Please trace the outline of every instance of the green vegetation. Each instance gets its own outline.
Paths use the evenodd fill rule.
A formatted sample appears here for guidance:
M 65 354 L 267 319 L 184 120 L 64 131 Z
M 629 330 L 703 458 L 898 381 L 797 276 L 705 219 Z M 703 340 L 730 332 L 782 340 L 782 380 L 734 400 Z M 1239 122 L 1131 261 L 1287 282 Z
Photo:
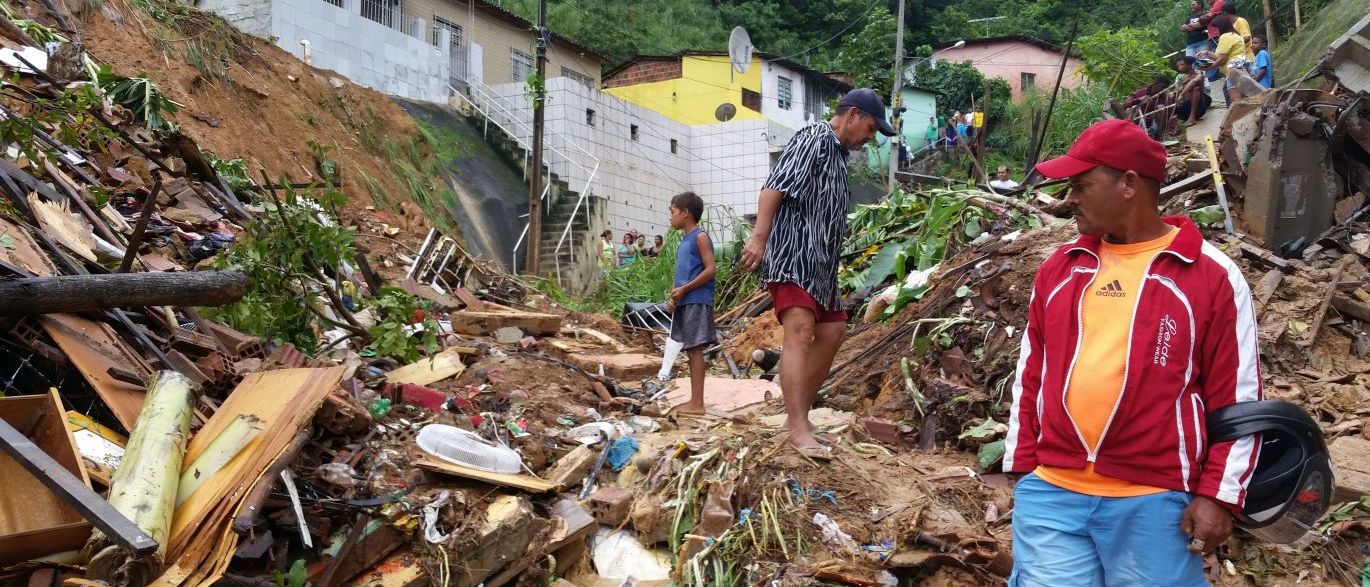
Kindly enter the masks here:
M 312 191 L 310 199 L 286 187 L 283 199 L 273 195 L 267 211 L 249 223 L 245 234 L 218 262 L 221 267 L 239 269 L 249 276 L 248 292 L 233 305 L 207 310 L 209 314 L 244 332 L 279 342 L 289 342 L 311 354 L 324 350 L 325 331 L 340 330 L 345 337 L 369 343 L 376 354 L 410 362 L 438 348 L 436 337 L 438 327 L 424 303 L 396 289 L 385 288 L 375 297 L 362 301 L 353 282 L 341 277 L 341 267 L 354 259 L 354 229 L 340 226 L 336 220 L 346 198 L 340 190 L 327 188 Z M 338 303 L 332 303 L 333 309 L 348 315 L 336 317 L 319 298 L 344 302 L 350 296 L 357 315 L 338 309 Z M 361 312 L 370 312 L 369 325 L 362 325 Z
M 1111 96 L 1103 84 L 1086 84 L 1072 90 L 1064 88 L 1059 94 L 1041 150 L 1042 158 L 1063 154 L 1085 128 L 1101 119 L 1102 106 Z M 987 137 L 989 152 L 1010 158 L 1011 163 L 1007 163 L 1011 169 L 1021 168 L 1027 158 L 1032 139 L 1033 113 L 1045 114 L 1051 98 L 1050 91 L 1028 92 L 1022 100 L 1009 104 L 997 127 Z
M 110 65 L 103 65 L 94 71 L 92 77 L 111 102 L 128 110 L 133 115 L 133 120 L 151 131 L 173 131 L 177 126 L 166 118 L 176 113 L 180 105 L 166 97 L 160 92 L 154 83 L 144 76 L 134 77 L 125 77 L 114 73 Z
M 220 17 L 200 10 L 191 5 L 169 0 L 131 0 L 133 5 L 157 23 L 147 29 L 157 49 L 167 55 L 171 55 L 179 45 L 182 57 L 190 64 L 207 80 L 228 79 L 229 65 L 232 61 L 250 54 L 246 35 Z
M 670 230 L 664 237 L 663 251 L 656 257 L 641 257 L 624 266 L 611 268 L 599 282 L 597 289 L 583 299 L 574 299 L 559 288 L 553 280 L 544 280 L 538 288 L 562 304 L 577 311 L 609 314 L 620 317 L 627 302 L 665 302 L 673 284 L 676 252 L 683 236 L 680 231 Z M 714 312 L 721 314 L 753 294 L 758 286 L 756 274 L 737 270 L 736 263 L 741 247 L 750 237 L 750 227 L 733 219 L 730 209 L 719 206 L 708 206 L 700 226 L 712 234 L 717 234 L 725 223 L 738 227 L 730 242 L 714 242 L 714 251 L 717 270 L 715 291 Z
M 1087 78 L 1095 83 L 1104 85 L 1111 96 L 1120 100 L 1138 88 L 1151 83 L 1153 74 L 1162 73 L 1170 77 L 1173 73 L 1163 57 L 1164 53 L 1155 39 L 1155 33 L 1152 29 L 1125 28 L 1114 31 L 1101 30 L 1079 39 L 1077 44 L 1083 61 L 1082 71 Z
M 1309 18 L 1308 2 L 1303 3 L 1304 13 L 1304 27 L 1293 37 L 1277 39 L 1277 44 L 1272 54 L 1275 85 L 1282 85 L 1300 79 L 1313 68 L 1331 43 L 1343 35 L 1353 25 L 1370 13 L 1370 0 L 1333 0 L 1326 3 L 1326 8 Z
M 28 19 L 19 18 L 6 3 L 0 2 L 0 13 L 36 42 L 43 44 L 52 42 L 59 43 L 64 43 L 69 40 L 53 29 L 35 21 Z
M 900 285 L 896 299 L 883 313 L 883 317 L 892 316 L 905 305 L 920 298 L 927 290 L 927 286 L 906 287 L 902 285 L 911 272 L 928 270 L 977 239 L 987 238 L 991 231 L 1003 233 L 1019 228 L 1035 228 L 1041 225 L 1037 218 L 1014 211 L 1008 212 L 1003 221 L 994 213 L 973 203 L 979 191 L 972 189 L 931 189 L 916 191 L 898 190 L 882 203 L 860 206 L 849 216 L 850 236 L 844 248 L 844 258 L 849 260 L 839 269 L 839 283 L 844 291 L 858 291 L 875 288 L 891 281 Z

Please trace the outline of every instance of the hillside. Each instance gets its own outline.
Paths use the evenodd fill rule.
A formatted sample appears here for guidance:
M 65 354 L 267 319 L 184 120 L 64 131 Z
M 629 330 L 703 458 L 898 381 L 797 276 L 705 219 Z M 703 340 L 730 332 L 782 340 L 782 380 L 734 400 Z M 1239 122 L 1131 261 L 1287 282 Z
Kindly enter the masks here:
M 1370 12 L 1370 0 L 1333 0 L 1324 9 L 1305 21 L 1304 27 L 1277 47 L 1272 54 L 1277 84 L 1287 83 L 1308 72 L 1321 57 L 1331 43 L 1343 35 L 1354 24 Z
M 81 36 L 92 59 L 129 74 L 144 74 L 181 107 L 173 120 L 203 150 L 225 159 L 243 158 L 250 175 L 258 181 L 263 170 L 273 178 L 302 184 L 321 180 L 316 161 L 323 158 L 336 162 L 348 203 L 349 223 L 367 217 L 366 225 L 381 223 L 401 230 L 391 235 L 412 248 L 424 236 L 432 220 L 450 225 L 444 201 L 450 190 L 420 169 L 429 169 L 431 151 L 413 119 L 382 94 L 354 84 L 331 71 L 310 67 L 268 41 L 240 34 L 217 17 L 171 5 L 113 1 L 84 17 Z M 209 63 L 191 64 L 198 51 L 214 55 Z M 44 15 L 41 5 L 34 5 L 29 12 Z M 362 247 L 378 244 L 372 239 L 362 239 Z

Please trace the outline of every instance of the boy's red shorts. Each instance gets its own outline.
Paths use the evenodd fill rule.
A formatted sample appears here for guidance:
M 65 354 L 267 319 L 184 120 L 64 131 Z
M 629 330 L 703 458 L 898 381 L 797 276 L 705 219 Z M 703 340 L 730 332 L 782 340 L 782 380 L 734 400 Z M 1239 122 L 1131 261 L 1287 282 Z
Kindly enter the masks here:
M 834 311 L 823 308 L 807 290 L 794 283 L 787 282 L 783 283 L 770 283 L 766 285 L 774 300 L 774 310 L 778 319 L 783 322 L 783 314 L 788 308 L 799 307 L 809 309 L 814 315 L 817 323 L 823 323 L 846 322 L 848 318 L 847 312 L 843 310 Z

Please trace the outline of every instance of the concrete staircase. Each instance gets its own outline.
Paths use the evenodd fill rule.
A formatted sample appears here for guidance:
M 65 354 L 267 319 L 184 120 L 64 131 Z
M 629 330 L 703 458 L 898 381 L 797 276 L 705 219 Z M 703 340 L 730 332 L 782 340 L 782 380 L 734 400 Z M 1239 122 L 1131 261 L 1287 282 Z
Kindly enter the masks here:
M 608 225 L 606 200 L 589 193 L 582 201 L 580 192 L 573 190 L 570 184 L 543 166 L 542 173 L 551 180 L 542 204 L 539 246 L 539 265 L 533 273 L 541 277 L 555 278 L 565 290 L 582 293 L 591 286 L 597 276 L 598 235 Z M 454 104 L 476 127 L 485 129 L 485 139 L 507 164 L 526 177 L 524 170 L 528 167 L 527 154 L 524 145 L 492 120 L 487 124 L 487 114 L 456 98 Z M 527 243 L 526 238 L 516 254 L 506 253 L 517 258 L 518 273 L 530 273 L 524 265 Z M 526 218 L 516 224 L 524 225 Z M 527 214 L 526 206 L 522 213 Z

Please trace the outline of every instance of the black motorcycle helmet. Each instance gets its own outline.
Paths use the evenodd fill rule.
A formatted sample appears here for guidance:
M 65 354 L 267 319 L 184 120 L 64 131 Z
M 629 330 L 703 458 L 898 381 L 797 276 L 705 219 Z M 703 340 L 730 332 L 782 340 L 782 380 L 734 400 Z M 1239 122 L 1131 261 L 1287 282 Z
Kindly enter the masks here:
M 1247 497 L 1241 514 L 1236 517 L 1236 524 L 1263 541 L 1280 544 L 1292 543 L 1309 531 L 1328 510 L 1334 486 L 1334 477 L 1327 449 L 1319 425 L 1297 405 L 1280 400 L 1264 400 L 1231 404 L 1210 413 L 1206 419 L 1209 444 L 1234 440 L 1260 433 L 1259 457 L 1247 489 Z

